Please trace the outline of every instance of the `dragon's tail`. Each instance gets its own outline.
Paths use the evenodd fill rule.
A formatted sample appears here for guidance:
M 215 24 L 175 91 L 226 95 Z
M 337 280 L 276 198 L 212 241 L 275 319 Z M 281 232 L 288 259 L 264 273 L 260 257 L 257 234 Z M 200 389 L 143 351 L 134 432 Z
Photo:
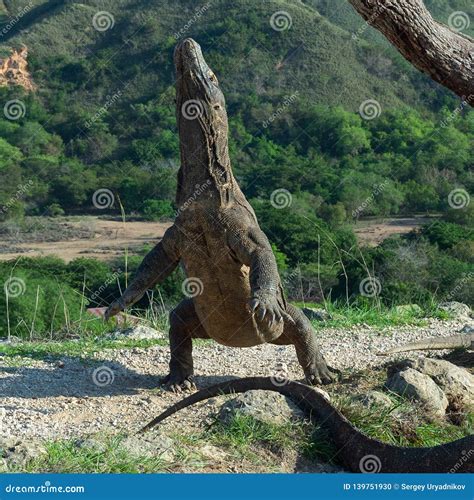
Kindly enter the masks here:
M 327 429 L 337 449 L 334 456 L 340 457 L 349 470 L 359 472 L 474 472 L 474 465 L 465 454 L 474 448 L 474 436 L 470 436 L 442 445 L 424 448 L 409 448 L 390 445 L 368 437 L 357 429 L 334 407 L 319 393 L 309 386 L 293 381 L 276 381 L 270 377 L 251 377 L 230 380 L 199 391 L 176 403 L 146 425 L 138 432 L 143 433 L 178 411 L 196 403 L 220 395 L 245 392 L 249 390 L 268 390 L 282 394 L 288 397 L 304 411 L 316 419 L 321 425 Z
M 474 340 L 474 334 L 460 334 L 446 337 L 435 337 L 416 342 L 405 344 L 401 346 L 395 347 L 379 354 L 382 355 L 388 355 L 401 352 L 417 350 L 444 349 L 469 348 L 473 346 Z

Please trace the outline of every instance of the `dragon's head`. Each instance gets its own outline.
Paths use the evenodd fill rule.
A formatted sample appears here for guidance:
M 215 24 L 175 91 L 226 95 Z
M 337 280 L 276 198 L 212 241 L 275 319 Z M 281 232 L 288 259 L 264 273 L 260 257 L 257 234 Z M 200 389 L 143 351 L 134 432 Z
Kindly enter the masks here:
M 200 118 L 211 120 L 218 118 L 227 122 L 225 114 L 225 100 L 216 76 L 205 61 L 199 44 L 190 38 L 186 38 L 175 47 L 174 57 L 177 81 L 176 82 L 178 111 L 185 120 L 190 121 Z
M 204 59 L 200 46 L 190 37 L 180 42 L 175 49 L 174 58 L 176 73 L 176 91 L 177 119 L 181 148 L 181 158 L 182 166 L 180 174 L 180 189 L 177 197 L 190 196 L 189 191 L 191 187 L 206 181 L 210 179 L 215 187 L 223 196 L 224 191 L 229 191 L 229 186 L 232 182 L 227 140 L 228 132 L 228 126 L 224 95 L 219 86 L 217 78 Z

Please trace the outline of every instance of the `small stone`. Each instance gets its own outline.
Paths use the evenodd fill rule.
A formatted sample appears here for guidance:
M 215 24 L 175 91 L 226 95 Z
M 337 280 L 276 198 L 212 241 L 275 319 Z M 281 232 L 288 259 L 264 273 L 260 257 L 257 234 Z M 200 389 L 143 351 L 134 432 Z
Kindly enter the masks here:
M 119 330 L 109 335 L 109 338 L 116 340 L 125 339 L 145 340 L 156 339 L 161 339 L 165 338 L 165 334 L 150 327 L 142 325 L 137 325 L 123 330 Z
M 390 390 L 402 396 L 420 402 L 430 412 L 437 416 L 444 416 L 449 403 L 444 393 L 428 375 L 421 373 L 414 369 L 410 368 L 405 369 L 392 375 L 386 382 L 386 387 Z
M 200 454 L 205 458 L 214 461 L 222 461 L 226 459 L 228 454 L 224 451 L 212 445 L 207 444 L 205 445 L 199 449 Z
M 306 316 L 309 319 L 313 321 L 328 321 L 332 319 L 331 315 L 324 309 L 319 309 L 307 307 L 306 307 L 302 309 L 302 311 Z
M 458 333 L 470 334 L 474 333 L 474 326 L 469 324 L 467 324 L 461 329 L 460 329 Z
M 79 448 L 84 449 L 88 449 L 96 451 L 101 453 L 105 452 L 107 448 L 105 444 L 101 441 L 97 439 L 93 438 L 87 438 L 76 441 L 75 445 Z
M 392 408 L 394 406 L 392 401 L 389 396 L 379 391 L 373 390 L 364 395 L 358 396 L 356 399 L 361 402 L 362 405 L 367 408 L 378 407 L 382 407 L 388 409 Z
M 4 459 L 7 465 L 24 466 L 32 460 L 37 458 L 47 453 L 46 449 L 42 443 L 33 439 L 23 440 L 19 438 L 11 437 L 7 437 L 5 438 L 0 438 L 0 457 Z
M 401 315 L 408 314 L 416 315 L 418 316 L 422 314 L 422 308 L 417 304 L 406 304 L 402 305 L 399 305 L 395 307 L 395 311 L 396 313 Z

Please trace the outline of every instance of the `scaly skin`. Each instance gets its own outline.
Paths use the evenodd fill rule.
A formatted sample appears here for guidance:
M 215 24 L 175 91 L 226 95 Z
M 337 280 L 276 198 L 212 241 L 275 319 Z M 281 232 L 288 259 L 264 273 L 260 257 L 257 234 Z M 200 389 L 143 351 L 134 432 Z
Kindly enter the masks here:
M 172 406 L 141 429 L 142 433 L 152 428 L 166 418 L 180 410 L 201 401 L 224 394 L 240 393 L 250 390 L 267 390 L 277 392 L 286 396 L 296 403 L 299 407 L 327 429 L 337 449 L 336 455 L 348 469 L 354 472 L 413 473 L 474 472 L 474 462 L 469 454 L 474 448 L 474 436 L 469 436 L 438 446 L 422 448 L 410 448 L 390 445 L 368 437 L 355 428 L 349 421 L 320 394 L 308 386 L 294 381 L 289 381 L 283 385 L 267 377 L 254 377 L 227 381 L 199 391 Z
M 198 293 L 180 303 L 170 316 L 170 342 L 171 350 L 170 373 L 166 380 L 170 388 L 176 391 L 193 386 L 192 338 L 211 338 L 224 345 L 236 347 L 254 346 L 267 342 L 278 344 L 295 344 L 298 359 L 310 384 L 331 383 L 332 375 L 317 347 L 314 332 L 310 323 L 300 310 L 286 303 L 275 259 L 269 241 L 260 228 L 253 210 L 241 191 L 233 175 L 228 152 L 228 128 L 224 97 L 215 76 L 203 58 L 199 45 L 193 39 L 185 39 L 175 49 L 177 121 L 180 139 L 181 165 L 178 175 L 177 204 L 180 208 L 174 224 L 165 234 L 160 243 L 145 257 L 133 281 L 121 297 L 107 309 L 106 320 L 140 299 L 146 290 L 163 281 L 181 262 L 188 278 L 195 283 Z
M 406 344 L 401 346 L 396 347 L 379 354 L 382 355 L 388 355 L 401 352 L 419 350 L 426 350 L 435 349 L 433 350 L 462 348 L 469 349 L 474 346 L 474 334 L 470 333 L 471 334 L 460 334 L 447 337 L 435 337 L 416 342 Z

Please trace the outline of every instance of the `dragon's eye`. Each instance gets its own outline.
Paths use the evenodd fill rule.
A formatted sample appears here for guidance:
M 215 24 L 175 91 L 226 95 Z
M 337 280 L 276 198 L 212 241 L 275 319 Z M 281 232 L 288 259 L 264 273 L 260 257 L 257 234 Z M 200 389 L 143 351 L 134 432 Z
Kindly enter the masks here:
M 213 83 L 218 84 L 218 81 L 216 75 L 211 71 L 210 70 L 208 75 L 210 79 Z

